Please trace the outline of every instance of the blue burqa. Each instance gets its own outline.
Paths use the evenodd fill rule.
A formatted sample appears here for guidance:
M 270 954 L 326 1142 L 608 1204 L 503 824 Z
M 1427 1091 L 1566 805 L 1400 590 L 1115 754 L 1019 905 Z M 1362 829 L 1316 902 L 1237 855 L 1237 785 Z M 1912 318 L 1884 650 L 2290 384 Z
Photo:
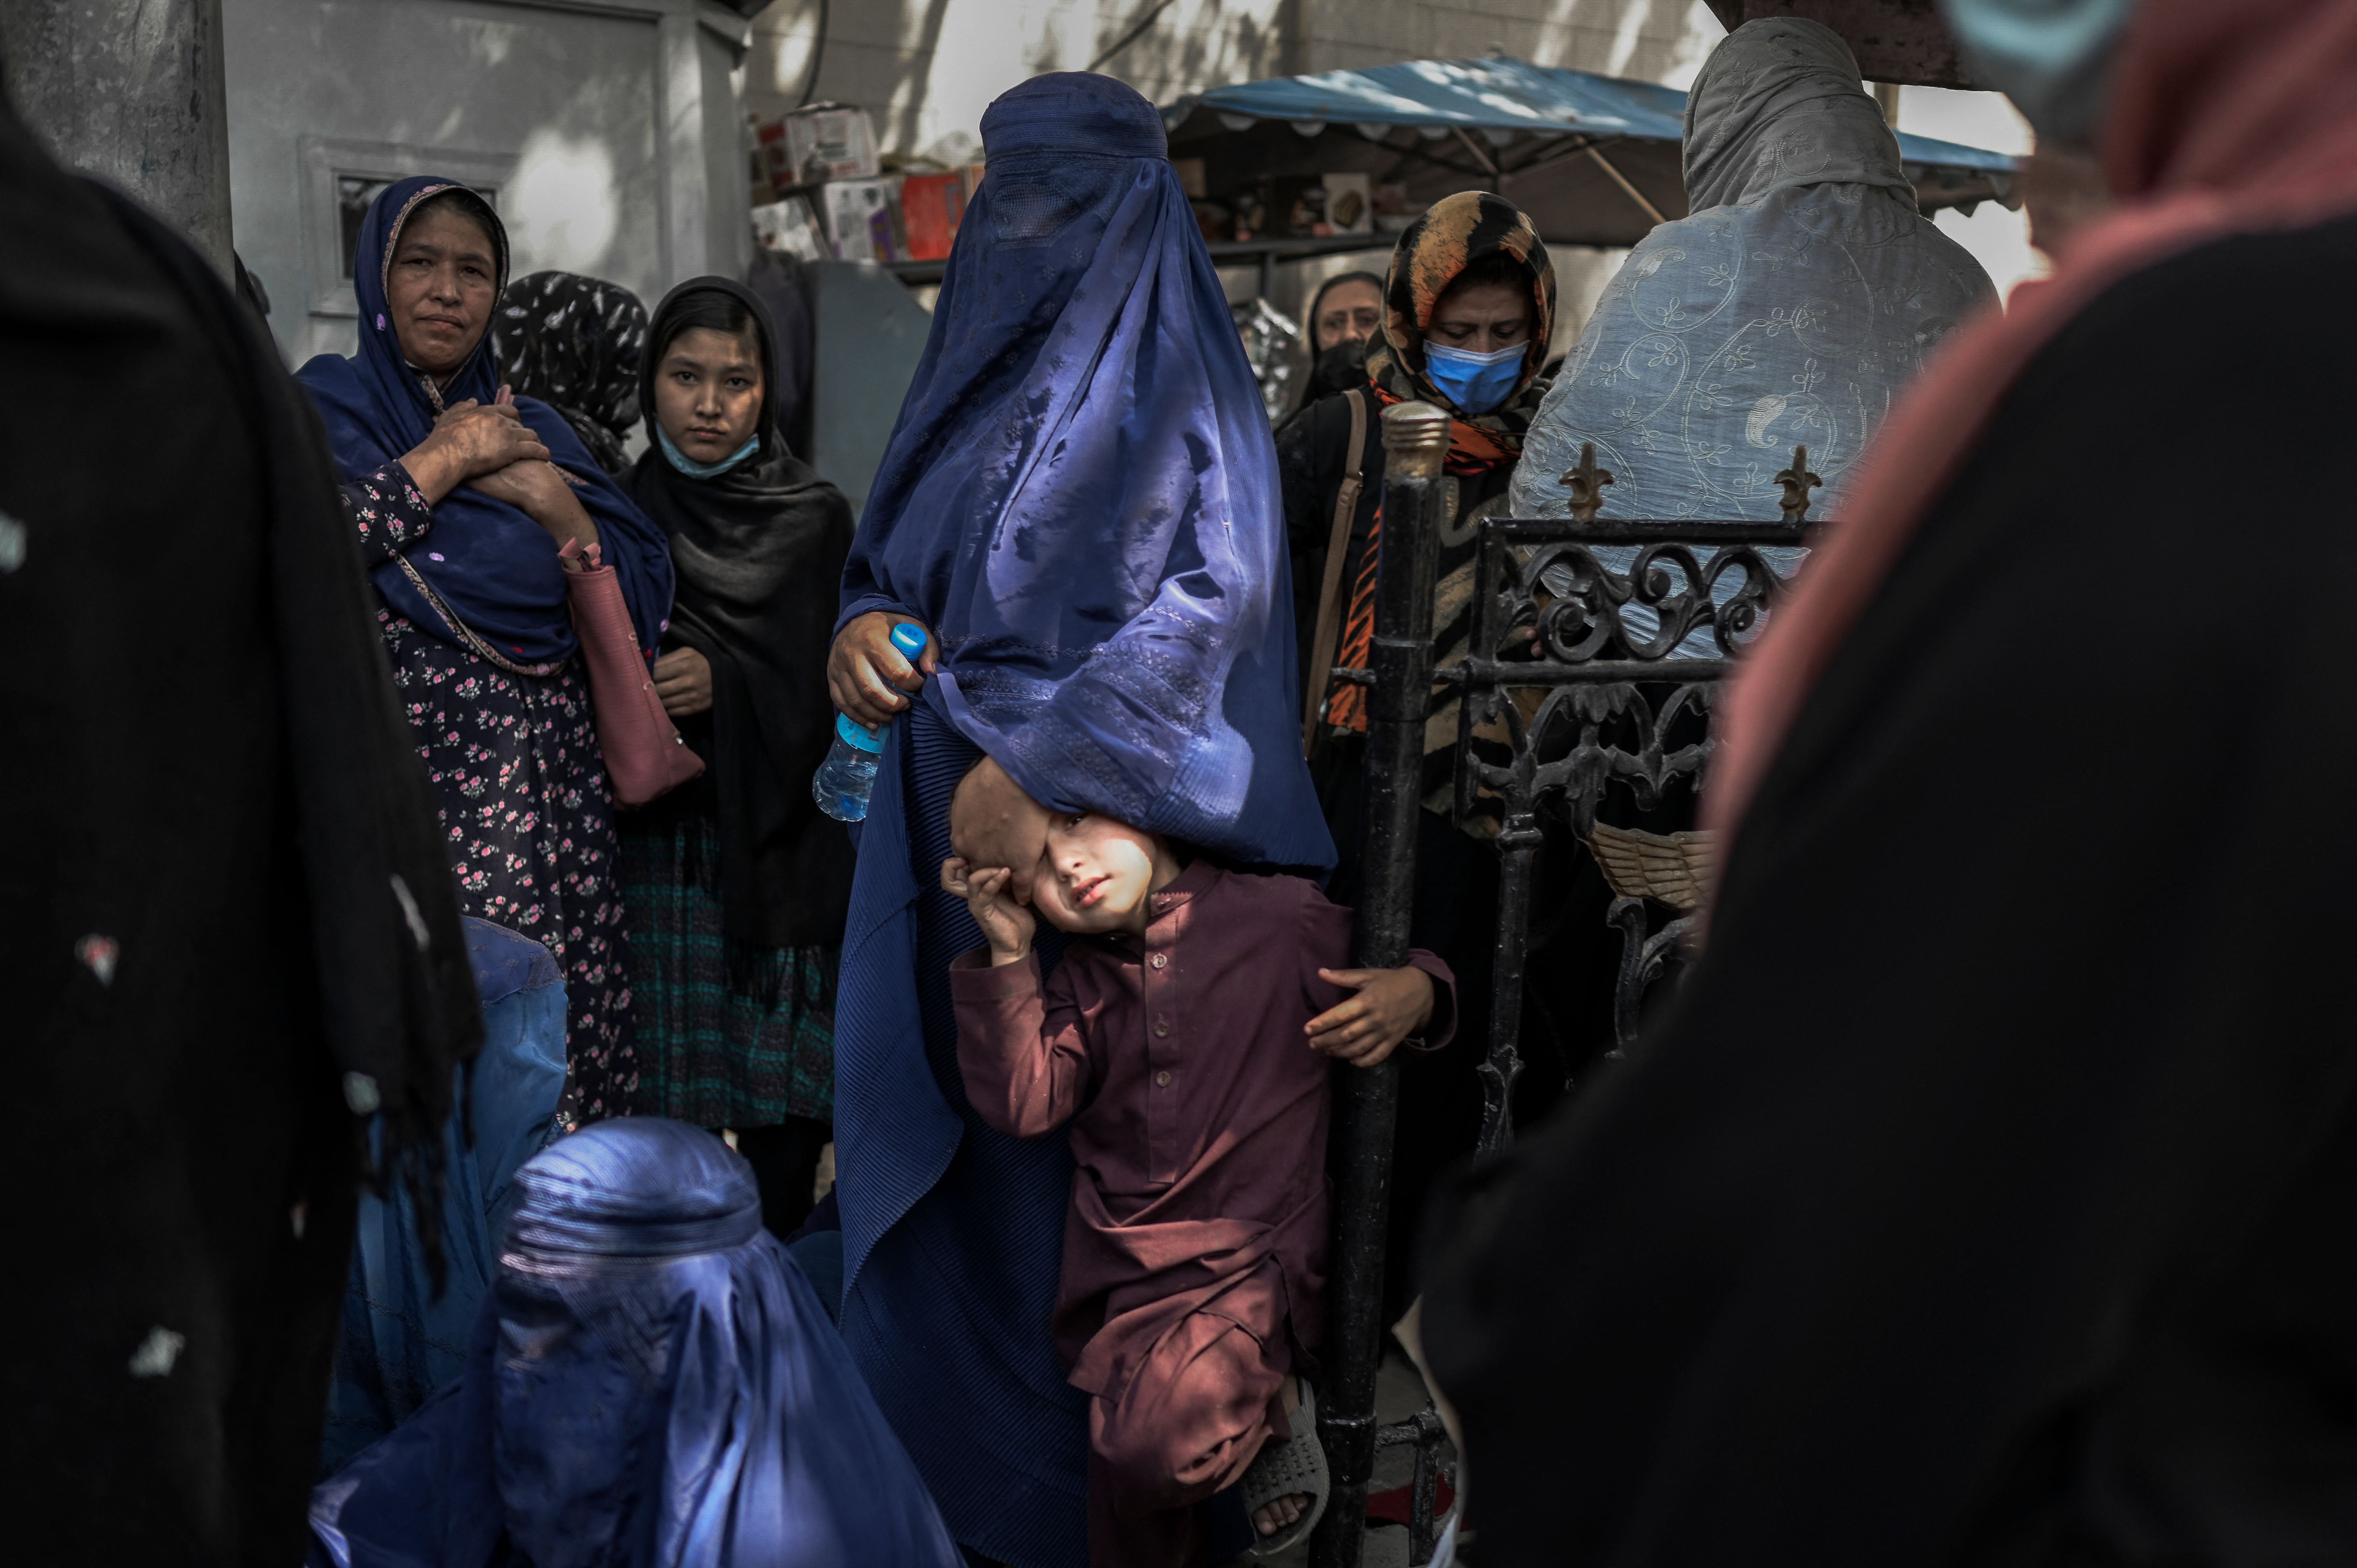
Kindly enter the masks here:
M 577 650 L 557 547 L 549 533 L 519 509 L 462 484 L 435 506 L 433 532 L 424 542 L 371 569 L 373 583 L 389 606 L 422 630 L 526 673 L 548 674 Z M 361 314 L 358 354 L 314 357 L 296 373 L 323 418 L 339 469 L 347 479 L 367 475 L 404 456 L 425 439 L 442 410 L 468 400 L 491 403 L 500 385 L 490 331 L 448 381 L 438 387 L 404 361 L 387 298 L 388 274 L 403 224 L 420 203 L 458 185 L 449 179 L 415 176 L 389 186 L 372 203 L 359 232 L 352 284 Z M 515 406 L 567 476 L 598 531 L 602 562 L 614 567 L 642 650 L 656 650 L 672 601 L 673 574 L 665 536 L 609 478 L 561 413 L 533 398 L 516 398 Z M 499 262 L 493 295 L 506 284 L 508 247 L 503 228 L 486 205 L 479 214 L 491 228 Z
M 322 1449 L 322 1472 L 332 1474 L 462 1374 L 478 1312 L 495 1275 L 507 1200 L 516 1171 L 554 1135 L 555 1115 L 566 1076 L 565 988 L 554 960 L 543 943 L 492 923 L 468 916 L 462 919 L 483 1015 L 484 1043 L 472 1061 L 456 1069 L 452 1105 L 465 1108 L 444 1130 L 446 1176 L 439 1226 L 446 1268 L 437 1289 L 426 1262 L 410 1193 L 362 1194 Z
M 1051 808 L 1097 810 L 1248 865 L 1326 867 L 1333 852 L 1302 760 L 1282 510 L 1270 432 L 1222 291 L 1173 169 L 1158 113 L 1131 89 L 1101 76 L 1038 77 L 996 100 L 982 121 L 988 175 L 961 227 L 924 353 L 878 475 L 845 574 L 843 620 L 876 608 L 913 614 L 935 634 L 942 672 L 890 735 L 860 847 L 836 1017 L 836 1129 L 845 1240 L 845 1337 L 962 1543 L 1024 1568 L 1062 1568 L 1085 1562 L 1085 1398 L 1071 1388 L 1049 1335 L 1072 1166 L 1063 1135 L 1016 1141 L 985 1128 L 968 1104 L 958 1072 L 944 968 L 981 940 L 963 906 L 937 890 L 950 789 L 985 750 Z
M 310 1568 L 958 1568 L 959 1556 L 912 1466 L 867 1393 L 818 1300 L 779 1241 L 763 1228 L 751 1167 L 709 1133 L 674 1122 L 634 1117 L 600 1122 L 554 1145 L 522 1167 L 494 1287 L 477 1322 L 466 1369 L 457 1382 L 313 1494 Z

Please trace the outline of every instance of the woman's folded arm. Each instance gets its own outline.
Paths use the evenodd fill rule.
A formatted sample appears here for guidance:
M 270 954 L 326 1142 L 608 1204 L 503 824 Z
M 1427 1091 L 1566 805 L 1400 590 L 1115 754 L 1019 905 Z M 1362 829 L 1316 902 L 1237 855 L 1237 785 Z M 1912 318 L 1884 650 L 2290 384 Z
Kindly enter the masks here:
M 394 552 L 417 544 L 433 527 L 432 510 L 400 461 L 394 461 L 339 487 L 345 515 L 358 530 L 365 564 L 371 568 L 385 563 Z

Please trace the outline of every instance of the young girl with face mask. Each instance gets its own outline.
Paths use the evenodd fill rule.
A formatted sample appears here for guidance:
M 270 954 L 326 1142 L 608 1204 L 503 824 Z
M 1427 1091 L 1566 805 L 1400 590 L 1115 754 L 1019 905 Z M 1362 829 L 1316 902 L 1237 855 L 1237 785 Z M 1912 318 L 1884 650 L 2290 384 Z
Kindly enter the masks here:
M 847 834 L 816 810 L 807 785 L 833 735 L 824 665 L 853 521 L 845 497 L 791 454 L 775 423 L 775 336 L 761 301 L 731 280 L 705 276 L 680 285 L 659 305 L 648 334 L 640 395 L 650 442 L 627 483 L 669 539 L 679 586 L 652 672 L 659 697 L 708 768 L 701 779 L 623 819 L 622 890 L 637 958 L 637 1036 L 645 1110 L 710 1128 L 729 1128 L 761 1182 L 764 1219 L 782 1236 L 806 1217 L 832 1114 L 834 993 L 853 865 Z

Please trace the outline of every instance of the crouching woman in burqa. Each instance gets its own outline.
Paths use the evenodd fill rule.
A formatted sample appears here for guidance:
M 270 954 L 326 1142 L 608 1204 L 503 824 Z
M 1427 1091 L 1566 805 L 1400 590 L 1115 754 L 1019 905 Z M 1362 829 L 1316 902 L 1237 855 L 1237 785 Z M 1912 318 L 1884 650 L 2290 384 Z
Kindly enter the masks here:
M 2158 0 L 2046 8 L 1952 0 L 1975 78 L 2011 91 L 2047 146 L 2094 137 L 2119 207 L 2073 237 L 2051 277 L 1957 334 L 1886 424 L 1851 503 L 1731 692 L 1704 809 L 1731 841 L 1703 956 L 1643 1053 L 1563 1123 L 1526 1139 L 1445 1222 L 1423 1322 L 1431 1365 L 1462 1417 L 1482 1568 L 1544 1563 L 1631 1565 L 2242 1565 L 2357 1563 L 2357 1061 L 2343 962 L 2357 936 L 2357 638 L 2342 603 L 2357 563 L 2347 491 L 2357 293 L 2357 0 Z M 2244 315 L 2238 330 L 2187 331 L 2226 302 Z
M 853 523 L 844 495 L 792 456 L 775 421 L 773 329 L 765 305 L 736 282 L 705 276 L 679 285 L 659 305 L 646 344 L 640 396 L 651 443 L 628 480 L 633 496 L 670 539 L 678 585 L 662 652 L 652 669 L 658 692 L 686 740 L 710 765 L 701 779 L 622 820 L 624 892 L 630 927 L 641 1107 L 647 1112 L 733 1133 L 761 1183 L 764 1210 L 772 1228 L 787 1234 L 806 1217 L 833 1108 L 834 986 L 854 866 L 849 834 L 817 808 L 810 786 L 834 735 L 825 667 Z
M 960 1568 L 960 1557 L 914 1468 L 873 1402 L 811 1286 L 764 1224 L 748 1166 L 712 1134 L 665 1119 L 634 1118 L 598 1123 L 542 1153 L 522 1168 L 498 1271 L 459 1380 L 314 1494 L 309 1564 L 326 1568 Z

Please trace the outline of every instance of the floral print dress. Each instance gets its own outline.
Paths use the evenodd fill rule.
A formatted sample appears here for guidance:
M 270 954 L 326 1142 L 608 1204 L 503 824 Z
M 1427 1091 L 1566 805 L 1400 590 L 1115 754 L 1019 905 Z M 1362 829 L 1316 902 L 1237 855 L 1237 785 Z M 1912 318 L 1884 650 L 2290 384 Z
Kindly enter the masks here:
M 573 1125 L 633 1112 L 639 1079 L 630 1029 L 631 998 L 613 803 L 597 740 L 587 682 L 573 663 L 547 678 L 510 672 L 422 628 L 380 605 L 378 614 L 398 693 L 434 789 L 463 912 L 528 935 L 546 945 L 560 963 L 566 989 L 568 1077 L 562 1114 Z M 343 486 L 344 504 L 371 570 L 399 551 L 431 551 L 432 511 L 402 467 L 395 463 Z

